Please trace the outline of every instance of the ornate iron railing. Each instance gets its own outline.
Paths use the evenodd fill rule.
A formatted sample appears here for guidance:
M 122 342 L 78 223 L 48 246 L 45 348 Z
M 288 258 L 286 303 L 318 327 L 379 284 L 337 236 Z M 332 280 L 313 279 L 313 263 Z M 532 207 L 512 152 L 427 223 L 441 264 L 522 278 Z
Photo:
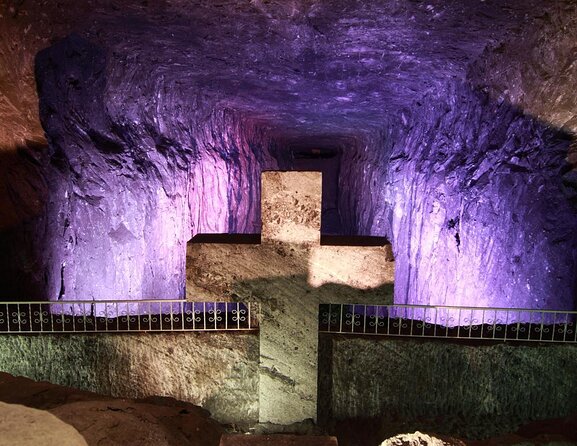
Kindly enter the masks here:
M 322 333 L 329 333 L 480 340 L 558 342 L 577 343 L 577 311 L 564 311 L 442 306 L 331 304 L 321 304 L 318 329 Z M 151 332 L 214 331 L 220 330 L 237 331 L 258 330 L 260 310 L 258 304 L 233 302 L 191 302 L 180 300 L 121 300 L 113 301 L 0 302 L 0 334 L 49 333 L 135 332 L 147 331 Z
M 320 305 L 319 332 L 327 333 L 393 336 L 482 340 L 556 342 L 577 343 L 576 321 L 577 311 L 530 310 L 524 309 L 492 308 L 446 306 L 392 305 L 327 304 Z
M 225 302 L 189 302 L 181 300 L 120 300 L 114 301 L 1 302 L 0 303 L 0 334 L 45 333 L 136 332 L 147 331 L 151 332 L 212 331 L 220 330 L 237 331 L 258 330 L 259 304 L 251 303 Z

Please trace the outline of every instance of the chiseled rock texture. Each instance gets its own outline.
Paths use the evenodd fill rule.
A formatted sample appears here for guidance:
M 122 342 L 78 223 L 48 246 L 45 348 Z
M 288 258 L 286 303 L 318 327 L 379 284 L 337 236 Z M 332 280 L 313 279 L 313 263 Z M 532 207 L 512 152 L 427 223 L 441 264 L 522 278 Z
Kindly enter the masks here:
M 339 420 L 356 419 L 373 419 L 374 431 L 380 430 L 384 439 L 401 431 L 408 432 L 417 430 L 474 439 L 480 439 L 516 431 L 520 425 L 536 420 L 561 418 L 577 411 L 577 384 L 574 378 L 574 371 L 577 366 L 576 346 L 572 345 L 516 345 L 500 344 L 475 346 L 456 343 L 427 342 L 420 340 L 382 340 L 322 336 L 320 341 L 321 378 L 319 384 L 320 417 L 327 417 L 338 426 Z
M 386 235 L 392 242 L 396 259 L 395 302 L 573 309 L 577 284 L 575 153 L 574 149 L 576 69 L 574 59 L 576 6 L 570 1 L 547 2 L 519 0 L 472 2 L 337 1 L 247 2 L 124 2 L 120 5 L 94 0 L 80 7 L 76 2 L 7 3 L 1 12 L 0 58 L 4 61 L 0 77 L 2 233 L 0 237 L 2 293 L 8 298 L 68 299 L 173 298 L 185 297 L 185 243 L 197 232 L 257 232 L 259 227 L 259 174 L 266 169 L 314 168 L 326 171 L 331 190 L 323 207 L 333 217 L 324 227 L 340 233 Z M 315 147 L 335 154 L 328 163 L 297 154 Z M 45 139 L 39 126 L 34 89 L 33 60 Z
M 576 291 L 576 204 L 573 189 L 566 184 L 563 177 L 572 168 L 566 161 L 572 136 L 528 116 L 506 102 L 492 102 L 488 95 L 465 86 L 452 87 L 448 85 L 444 94 L 425 98 L 420 107 L 403 113 L 398 123 L 379 137 L 384 150 L 378 155 L 383 169 L 375 169 L 370 189 L 375 200 L 366 223 L 372 232 L 382 231 L 391 237 L 396 261 L 395 303 L 563 309 L 574 309 Z
M 130 398 L 143 398 L 151 396 L 167 396 L 200 406 L 209 411 L 215 420 L 225 423 L 254 423 L 258 418 L 258 360 L 259 350 L 258 339 L 254 334 L 203 333 L 182 333 L 178 334 L 71 335 L 39 336 L 5 336 L 0 339 L 0 362 L 2 370 L 15 375 L 109 395 Z
M 466 444 L 460 440 L 445 441 L 429 435 L 417 431 L 410 434 L 401 434 L 383 441 L 380 446 L 462 446 Z
M 161 75 L 142 71 L 135 73 L 133 67 L 124 63 L 110 64 L 102 48 L 74 35 L 41 53 L 36 57 L 41 112 L 52 149 L 55 180 L 51 185 L 51 204 L 43 225 L 47 234 L 43 259 L 47 272 L 46 297 L 87 300 L 184 297 L 186 241 L 196 232 L 244 232 L 254 230 L 252 225 L 258 214 L 256 202 L 261 167 L 274 168 L 274 162 L 265 155 L 265 137 L 254 126 L 226 110 L 200 117 L 204 110 L 198 107 L 200 93 L 174 84 L 160 96 L 154 85 Z

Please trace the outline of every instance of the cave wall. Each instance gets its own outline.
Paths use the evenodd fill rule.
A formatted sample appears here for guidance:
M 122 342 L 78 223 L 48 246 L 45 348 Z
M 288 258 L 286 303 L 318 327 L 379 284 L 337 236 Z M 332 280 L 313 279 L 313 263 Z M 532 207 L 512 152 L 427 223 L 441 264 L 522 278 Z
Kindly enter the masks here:
M 506 102 L 495 103 L 488 97 L 464 86 L 449 91 L 446 98 L 431 98 L 428 107 L 434 108 L 432 121 L 421 121 L 417 107 L 406 128 L 406 136 L 392 151 L 385 181 L 387 185 L 386 201 L 392 207 L 392 236 L 397 260 L 396 303 L 463 305 L 544 309 L 573 309 L 576 290 L 576 208 L 564 192 L 562 176 L 567 166 L 565 159 L 571 139 L 568 135 L 523 113 Z
M 577 295 L 577 179 L 575 95 L 577 84 L 575 5 L 560 4 L 528 23 L 522 36 L 489 45 L 469 67 L 466 79 L 454 79 L 439 83 L 385 121 L 381 130 L 364 135 L 353 150 L 344 153 L 343 161 L 347 174 L 342 177 L 341 188 L 355 191 L 350 196 L 363 198 L 352 202 L 343 202 L 340 207 L 350 210 L 349 226 L 359 233 L 388 236 L 392 243 L 396 261 L 395 302 L 405 304 L 483 306 L 575 310 Z
M 322 334 L 319 346 L 319 423 L 338 422 L 353 418 L 370 419 L 374 430 L 396 429 L 401 422 L 404 430 L 427 430 L 472 438 L 482 438 L 512 431 L 530 420 L 563 417 L 577 410 L 577 388 L 574 378 L 577 356 L 573 345 L 515 345 L 503 343 L 476 345 L 435 341 L 352 338 Z M 167 396 L 196 404 L 208 410 L 219 422 L 252 424 L 258 420 L 258 372 L 259 340 L 252 334 L 208 333 L 102 335 L 4 336 L 0 338 L 0 369 L 4 372 L 119 397 L 142 398 L 153 395 Z
M 577 83 L 577 29 L 574 25 L 577 12 L 577 5 L 573 2 L 556 2 L 536 18 L 529 32 L 522 33 L 517 38 L 494 42 L 486 47 L 481 55 L 472 63 L 467 76 L 470 83 L 488 94 L 497 102 L 507 102 L 545 123 L 574 135 L 577 131 L 577 113 L 575 105 L 575 87 Z M 567 160 L 574 170 L 576 162 L 575 146 L 573 145 Z
M 101 334 L 84 334 L 40 336 L 0 336 L 0 370 L 11 374 L 117 397 L 140 398 L 151 396 L 165 396 L 192 403 L 208 410 L 215 419 L 223 423 L 254 423 L 258 418 L 258 367 L 259 345 L 258 337 L 251 333 L 221 333 Z
M 34 73 L 34 59 L 37 51 L 49 45 L 53 37 L 63 35 L 70 30 L 70 23 L 78 23 L 78 5 L 67 9 L 59 6 L 58 18 L 52 17 L 35 8 L 23 8 L 21 3 L 7 1 L 0 5 L 0 228 L 0 296 L 3 300 L 39 296 L 43 287 L 42 276 L 37 274 L 37 254 L 31 234 L 35 231 L 32 221 L 44 212 L 48 191 L 48 184 L 43 173 L 43 164 L 47 163 L 47 144 L 39 118 L 38 103 Z
M 574 138 L 571 133 L 530 115 L 507 101 L 494 99 L 485 91 L 469 84 L 447 83 L 442 92 L 431 93 L 390 121 L 383 131 L 373 134 L 348 155 L 349 174 L 344 186 L 356 190 L 355 196 L 363 197 L 354 211 L 360 232 L 387 236 L 392 242 L 396 261 L 395 302 L 428 305 L 454 305 L 569 310 L 574 308 L 577 291 L 577 210 L 574 191 L 568 185 L 567 176 L 571 169 L 568 159 Z
M 319 419 L 337 424 L 352 418 L 370 420 L 366 425 L 381 433 L 380 439 L 402 432 L 418 430 L 478 439 L 515 431 L 522 425 L 534 420 L 564 417 L 577 411 L 577 385 L 574 379 L 574 371 L 577 366 L 576 346 L 572 345 L 514 345 L 505 343 L 473 345 L 456 342 L 427 341 L 411 339 L 368 339 L 326 335 L 321 335 L 320 342 Z
M 390 213 L 390 203 L 385 203 L 385 194 L 389 186 L 383 174 L 388 164 L 391 148 L 402 135 L 396 125 L 397 120 L 393 118 L 383 123 L 383 129 L 377 132 L 362 133 L 349 144 L 347 150 L 343 150 L 339 180 L 339 208 L 344 227 L 348 234 L 361 235 L 383 236 L 392 242 L 392 235 Z
M 243 65 L 267 35 L 256 33 L 239 57 L 202 67 L 227 96 L 245 93 L 257 108 L 269 98 L 293 109 L 280 117 L 310 124 L 308 131 L 329 128 L 356 133 L 341 149 L 339 208 L 344 233 L 386 235 L 392 241 L 396 258 L 396 302 L 574 309 L 576 273 L 575 244 L 575 97 L 576 83 L 574 5 L 557 1 L 560 9 L 537 17 L 537 32 L 523 32 L 521 38 L 494 40 L 461 80 L 457 64 L 427 80 L 419 76 L 449 60 L 427 43 L 422 65 L 409 57 L 403 67 L 390 54 L 356 50 L 378 40 L 394 48 L 395 32 L 371 27 L 375 10 L 365 10 L 368 32 L 341 33 L 343 21 L 335 20 L 339 33 L 351 38 L 350 46 L 327 48 L 318 42 L 334 38 L 320 12 L 296 23 L 273 20 L 275 47 L 266 48 L 277 69 L 266 73 L 267 58 Z M 74 35 L 44 51 L 36 60 L 42 119 L 51 147 L 47 147 L 36 115 L 32 55 L 68 33 L 72 22 L 79 29 L 92 18 L 72 2 L 51 9 L 29 8 L 4 14 L 0 29 L 0 84 L 1 146 L 0 167 L 2 205 L 0 212 L 3 293 L 15 286 L 10 297 L 88 299 L 184 297 L 184 245 L 193 234 L 204 232 L 256 232 L 260 226 L 259 171 L 291 168 L 290 158 L 263 127 L 205 94 L 203 85 L 187 79 L 195 57 L 230 44 L 212 46 L 201 36 L 203 20 L 190 20 L 201 29 L 189 39 L 194 45 L 185 68 L 168 60 L 179 52 L 177 41 L 164 56 L 144 51 L 152 30 L 132 15 L 136 37 L 126 45 L 106 46 L 101 42 L 123 40 L 123 15 L 107 5 L 98 7 L 109 16 L 88 31 L 89 40 Z M 535 402 L 523 416 L 555 416 L 574 409 L 575 393 L 567 374 L 574 369 L 571 347 L 533 348 L 544 359 L 524 360 L 524 350 L 499 345 L 481 352 L 457 345 L 363 343 L 355 340 L 338 352 L 333 413 L 343 416 L 378 415 L 383 407 L 397 407 L 399 413 L 418 414 L 429 408 L 423 383 L 446 390 L 450 398 L 435 394 L 433 409 L 467 413 L 477 405 L 499 415 L 525 397 Z M 159 336 L 156 344 L 141 336 L 16 337 L 2 339 L 2 367 L 10 372 L 119 395 L 168 394 L 211 408 L 237 404 L 223 397 L 230 391 L 252 398 L 246 413 L 254 413 L 254 373 L 243 370 L 211 380 L 216 352 L 244 365 L 235 353 L 243 347 L 225 342 L 211 346 L 210 338 Z M 392 97 L 375 90 L 384 112 L 376 116 L 360 94 L 376 87 L 358 71 L 361 64 L 392 92 L 422 85 L 418 93 Z M 299 119 L 294 91 L 281 89 L 288 84 L 315 94 L 302 96 L 317 120 Z M 464 401 L 443 386 L 447 375 L 470 385 L 472 376 L 479 378 Z M 151 23 L 167 32 L 153 42 L 156 48 L 165 48 L 172 21 L 152 14 Z M 363 131 L 352 116 L 366 105 L 371 131 Z M 228 76 L 235 80 L 252 70 L 262 83 L 226 83 Z M 423 11 L 415 23 L 428 33 L 429 17 L 424 4 L 414 4 Z M 548 391 L 546 395 L 519 388 L 528 381 Z M 302 47 L 296 33 L 311 37 L 317 48 Z M 278 49 L 290 45 L 289 61 L 277 62 Z M 503 362 L 498 371 L 498 380 L 482 364 Z M 168 382 L 155 382 L 170 359 Z M 332 61 L 319 57 L 328 49 L 340 54 Z M 246 21 L 270 29 L 270 21 L 259 16 L 255 22 Z M 303 73 L 300 59 L 320 73 Z M 392 401 L 378 389 L 399 390 Z M 414 12 L 398 4 L 400 14 L 410 18 Z M 233 76 L 227 67 L 242 66 Z M 431 14 L 444 15 L 437 4 Z M 176 30 L 192 32 L 179 22 Z M 211 394 L 223 382 L 232 384 Z M 356 376 L 349 393 L 345 384 Z M 515 360 L 527 366 L 521 373 Z M 473 51 L 456 56 L 470 58 Z
M 77 36 L 73 35 L 39 54 L 36 62 L 42 120 L 50 142 L 51 164 L 46 174 L 50 183 L 50 199 L 40 225 L 43 240 L 42 259 L 48 299 L 90 300 L 148 298 L 184 298 L 186 242 L 197 232 L 253 232 L 260 226 L 259 185 L 260 170 L 277 166 L 274 158 L 268 153 L 269 139 L 262 129 L 231 111 L 209 109 L 198 91 L 180 91 L 179 85 L 163 82 L 161 73 L 150 74 L 136 64 L 110 63 L 110 58 L 123 58 L 120 54 L 109 55 L 104 49 Z
M 160 12 L 132 4 L 129 41 L 119 44 L 113 35 L 124 32 L 112 18 L 118 14 L 103 6 L 91 26 L 81 20 L 72 26 L 77 9 L 58 6 L 43 15 L 39 8 L 11 5 L 3 16 L 2 42 L 0 54 L 4 61 L 15 58 L 22 64 L 8 64 L 0 80 L 0 110 L 9 125 L 1 128 L 0 145 L 25 149 L 2 155 L 3 196 L 10 197 L 0 216 L 11 228 L 0 235 L 3 253 L 1 278 L 8 297 L 87 299 L 184 296 L 184 244 L 197 232 L 258 232 L 259 224 L 258 175 L 263 169 L 292 168 L 286 149 L 273 141 L 267 128 L 230 109 L 191 74 L 192 60 L 206 49 L 202 44 L 179 63 L 151 55 L 140 39 L 147 31 L 143 17 Z M 509 39 L 493 40 L 470 66 L 467 78 L 432 77 L 416 101 L 411 99 L 381 120 L 349 133 L 330 135 L 323 131 L 324 144 L 336 145 L 342 154 L 339 170 L 339 219 L 345 234 L 386 235 L 393 243 L 398 264 L 396 302 L 573 308 L 576 288 L 574 224 L 575 176 L 574 111 L 576 78 L 574 26 L 575 4 L 560 2 L 532 15 Z M 51 147 L 46 151 L 36 116 L 31 63 L 34 52 L 83 23 L 92 43 L 74 34 L 40 54 L 36 71 L 41 97 L 41 114 Z M 175 56 L 182 41 L 166 42 L 153 41 Z M 338 97 L 352 107 L 364 108 L 349 98 Z M 254 93 L 250 84 L 238 88 Z M 213 66 L 199 64 L 201 72 Z
M 407 109 L 380 137 L 389 159 L 382 164 L 388 166 L 378 182 L 385 187 L 371 189 L 382 196 L 375 213 L 385 218 L 366 219 L 371 230 L 388 232 L 393 242 L 397 262 L 395 302 L 399 303 L 446 304 L 544 309 L 575 309 L 577 294 L 577 210 L 575 172 L 575 98 L 570 92 L 577 88 L 575 29 L 571 24 L 575 6 L 560 5 L 536 20 L 521 37 L 490 45 L 469 69 L 466 82 L 452 82 L 436 93 L 430 93 Z

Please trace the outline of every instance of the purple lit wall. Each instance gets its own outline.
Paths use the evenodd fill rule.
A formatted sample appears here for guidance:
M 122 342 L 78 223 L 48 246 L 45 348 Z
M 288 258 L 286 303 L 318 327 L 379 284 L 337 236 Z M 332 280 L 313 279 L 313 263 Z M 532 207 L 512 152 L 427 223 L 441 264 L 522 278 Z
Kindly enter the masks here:
M 361 231 L 390 236 L 395 254 L 395 303 L 569 310 L 575 308 L 577 259 L 577 217 L 574 194 L 562 176 L 571 169 L 566 160 L 571 139 L 569 135 L 526 115 L 506 102 L 491 101 L 487 94 L 474 92 L 468 86 L 454 87 L 450 85 L 441 94 L 428 97 L 408 109 L 379 136 L 359 147 L 351 178 L 359 196 L 370 197 L 357 212 Z M 376 156 L 371 149 L 374 145 L 381 149 Z
M 110 64 L 101 48 L 73 35 L 42 53 L 37 57 L 37 73 L 43 124 L 49 137 L 52 151 L 48 213 L 44 218 L 44 260 L 48 279 L 45 298 L 71 300 L 184 298 L 186 242 L 197 232 L 256 232 L 260 225 L 259 187 L 260 170 L 274 168 L 276 163 L 264 151 L 266 138 L 254 125 L 231 112 L 202 109 L 202 98 L 197 92 L 178 89 L 180 85 L 154 85 L 162 80 L 162 73 L 136 72 L 122 63 Z
M 35 60 L 41 119 L 49 147 L 30 162 L 30 201 L 18 207 L 28 186 L 21 186 L 20 195 L 1 192 L 24 217 L 11 219 L 10 230 L 0 233 L 2 288 L 15 290 L 13 298 L 27 297 L 78 300 L 171 298 L 184 297 L 185 243 L 196 233 L 255 233 L 260 229 L 260 171 L 316 167 L 331 174 L 330 207 L 336 228 L 344 234 L 388 236 L 396 258 L 395 301 L 401 303 L 574 309 L 577 292 L 577 145 L 575 50 L 577 7 L 567 0 L 563 8 L 553 9 L 536 0 L 422 3 L 385 0 L 377 2 L 296 2 L 292 9 L 279 2 L 213 5 L 173 2 L 154 6 L 128 0 L 126 12 L 102 4 L 75 25 L 78 35 L 68 33 L 74 26 L 63 26 L 58 36 L 47 31 L 61 11 L 27 5 L 20 16 L 13 18 L 0 46 L 19 31 L 31 49 L 34 33 L 48 33 L 35 48 L 46 47 Z M 329 167 L 291 159 L 291 147 L 331 149 L 338 153 Z M 27 76 L 10 69 L 16 92 Z M 1 142 L 13 132 L 0 129 Z M 22 130 L 21 118 L 11 127 Z M 25 276 L 34 286 L 22 286 Z

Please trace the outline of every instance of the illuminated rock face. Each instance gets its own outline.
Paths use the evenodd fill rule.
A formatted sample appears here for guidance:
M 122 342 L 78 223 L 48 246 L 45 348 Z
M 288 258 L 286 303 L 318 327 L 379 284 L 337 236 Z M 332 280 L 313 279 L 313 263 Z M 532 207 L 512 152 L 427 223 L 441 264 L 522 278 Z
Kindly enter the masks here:
M 523 114 L 506 102 L 497 103 L 467 87 L 447 88 L 447 97 L 430 97 L 421 107 L 406 114 L 372 143 L 380 147 L 380 153 L 368 161 L 383 166 L 367 175 L 358 174 L 362 182 L 359 186 L 371 190 L 372 201 L 361 209 L 364 231 L 387 234 L 391 239 L 396 260 L 395 303 L 531 308 L 536 309 L 574 309 L 576 291 L 576 212 L 574 192 L 564 176 L 572 167 L 565 161 L 571 140 L 569 135 Z M 352 175 L 366 168 L 360 163 Z
M 24 110 L 35 103 L 30 55 L 55 37 L 69 36 L 42 52 L 36 60 L 41 116 L 50 146 L 33 161 L 18 161 L 34 180 L 22 183 L 10 180 L 19 170 L 3 162 L 0 174 L 8 185 L 0 188 L 3 217 L 15 231 L 0 236 L 3 289 L 16 289 L 41 298 L 91 299 L 183 297 L 185 242 L 197 232 L 257 232 L 259 227 L 259 176 L 262 169 L 302 169 L 289 148 L 319 146 L 339 153 L 332 169 L 338 185 L 330 199 L 337 233 L 384 235 L 392 241 L 396 259 L 396 302 L 570 309 L 574 305 L 577 283 L 575 144 L 576 121 L 575 20 L 577 9 L 571 1 L 560 1 L 554 8 L 537 1 L 421 3 L 389 1 L 349 3 L 318 1 L 310 2 L 258 2 L 191 5 L 178 2 L 157 6 L 127 1 L 127 12 L 102 5 L 85 14 L 28 4 L 0 17 L 0 56 L 25 62 L 10 64 L 0 82 L 0 113 L 10 129 L 0 128 L 2 149 L 40 138 L 37 122 Z
M 109 66 L 101 49 L 74 36 L 41 54 L 37 61 L 42 115 L 51 144 L 57 181 L 51 181 L 52 213 L 48 223 L 47 265 L 50 271 L 47 296 L 54 299 L 171 298 L 184 296 L 185 242 L 196 232 L 258 232 L 260 170 L 290 165 L 291 161 L 271 157 L 272 141 L 253 124 L 227 112 L 214 113 L 193 131 L 188 114 L 199 119 L 202 97 L 194 106 L 185 100 L 186 94 L 173 85 L 167 114 L 159 114 L 163 99 L 148 97 L 147 79 L 128 82 L 119 65 Z M 339 183 L 341 191 L 354 190 L 339 197 L 344 230 L 350 233 L 385 235 L 392 240 L 397 261 L 395 301 L 401 303 L 568 309 L 573 308 L 575 292 L 575 211 L 563 182 L 570 137 L 520 113 L 506 102 L 497 103 L 481 93 L 448 84 L 443 97 L 433 94 L 423 100 L 422 105 L 389 122 L 386 130 L 343 153 Z
M 166 108 L 161 99 L 148 96 L 156 91 L 146 88 L 146 79 L 128 84 L 124 73 L 113 73 L 120 68 L 109 66 L 102 50 L 82 39 L 73 36 L 39 55 L 37 62 L 41 112 L 52 150 L 52 168 L 48 174 L 50 182 L 50 201 L 45 219 L 44 259 L 48 280 L 45 296 L 49 299 L 83 300 L 159 298 L 184 298 L 186 241 L 196 232 L 253 232 L 259 221 L 259 181 L 261 167 L 273 168 L 277 165 L 264 148 L 265 138 L 253 125 L 228 112 L 214 113 L 200 123 L 190 120 L 203 112 L 192 102 L 201 100 L 173 90 L 174 99 L 170 104 L 171 110 L 181 109 L 181 114 L 158 114 L 156 110 Z

